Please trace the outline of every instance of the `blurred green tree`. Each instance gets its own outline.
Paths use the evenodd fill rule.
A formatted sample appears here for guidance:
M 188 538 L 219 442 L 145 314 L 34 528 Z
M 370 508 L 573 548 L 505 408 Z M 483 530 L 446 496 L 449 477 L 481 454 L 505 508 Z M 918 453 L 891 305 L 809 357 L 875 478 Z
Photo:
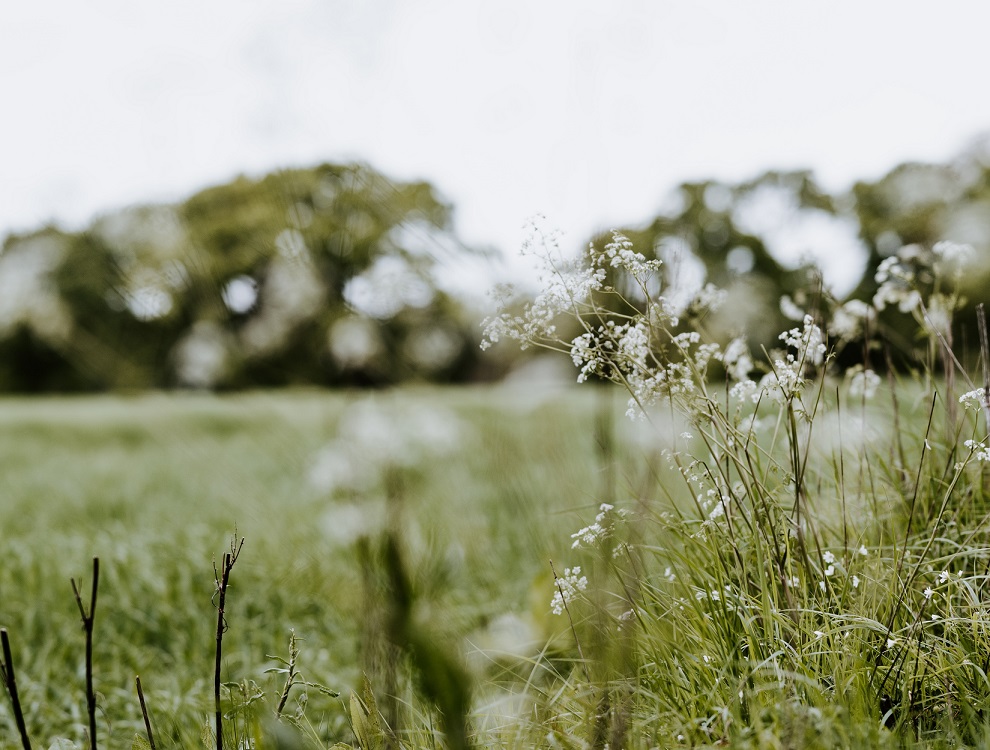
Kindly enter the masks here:
M 323 165 L 310 169 L 283 170 L 255 180 L 244 177 L 197 193 L 178 205 L 133 206 L 98 217 L 82 232 L 68 233 L 52 228 L 5 239 L 0 260 L 0 283 L 18 291 L 0 311 L 0 352 L 7 355 L 0 371 L 0 387 L 7 390 L 184 387 L 222 388 L 295 384 L 346 385 L 386 384 L 410 379 L 459 380 L 470 377 L 478 356 L 476 326 L 436 281 L 438 256 L 468 252 L 450 230 L 450 209 L 427 183 L 395 183 L 365 165 Z

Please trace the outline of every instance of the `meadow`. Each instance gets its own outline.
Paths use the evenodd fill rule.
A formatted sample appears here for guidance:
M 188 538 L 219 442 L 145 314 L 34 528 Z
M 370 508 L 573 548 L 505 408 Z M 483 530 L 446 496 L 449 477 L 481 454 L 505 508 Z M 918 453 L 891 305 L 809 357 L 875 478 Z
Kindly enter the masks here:
M 377 602 L 364 581 L 357 548 L 360 536 L 375 538 L 383 529 L 387 489 L 376 484 L 332 490 L 318 476 L 326 448 L 339 436 L 342 419 L 372 409 L 397 420 L 433 416 L 456 443 L 420 460 L 403 476 L 399 529 L 433 637 L 486 672 L 479 655 L 505 638 L 526 659 L 564 626 L 549 614 L 553 580 L 548 559 L 569 547 L 568 532 L 597 502 L 602 480 L 592 428 L 597 410 L 594 394 L 551 388 L 404 390 L 378 394 L 302 392 L 227 396 L 171 395 L 3 400 L 0 412 L 3 471 L 0 624 L 9 631 L 18 686 L 30 735 L 44 748 L 57 736 L 84 743 L 86 724 L 83 633 L 69 578 L 88 594 L 94 555 L 102 561 L 95 619 L 94 680 L 99 693 L 101 746 L 120 746 L 145 733 L 133 680 L 140 674 L 160 746 L 197 746 L 211 714 L 216 621 L 214 567 L 235 534 L 247 540 L 232 577 L 226 613 L 223 678 L 252 694 L 281 691 L 285 680 L 264 671 L 280 665 L 267 655 L 287 657 L 290 630 L 299 638 L 299 668 L 307 680 L 344 694 L 344 701 L 304 687 L 289 696 L 292 713 L 301 694 L 307 695 L 306 716 L 320 737 L 353 740 L 347 696 L 360 686 L 362 637 L 367 641 Z M 8 702 L 0 704 L 2 747 L 16 746 L 17 734 Z
M 982 377 L 954 358 L 951 321 L 965 301 L 952 290 L 973 250 L 949 244 L 903 248 L 878 267 L 873 302 L 833 300 L 820 286 L 803 304 L 781 301 L 796 323 L 757 359 L 743 336 L 717 342 L 707 322 L 725 296 L 711 286 L 678 303 L 659 294 L 662 269 L 619 234 L 581 259 L 563 259 L 551 235 L 531 244 L 546 260 L 543 291 L 520 308 L 511 302 L 485 325 L 489 345 L 505 339 L 570 356 L 582 389 L 524 379 L 492 388 L 208 395 L 182 394 L 4 401 L 0 410 L 3 471 L 0 621 L 13 646 L 3 665 L 9 702 L 0 705 L 4 746 L 99 747 L 355 748 L 990 747 L 990 550 L 989 345 L 981 322 Z M 919 346 L 895 368 L 881 313 L 892 307 L 917 321 Z M 840 368 L 836 356 L 850 346 L 863 351 L 861 363 Z M 141 714 L 136 675 L 150 712 L 147 725 Z M 92 674 L 84 654 L 93 632 Z

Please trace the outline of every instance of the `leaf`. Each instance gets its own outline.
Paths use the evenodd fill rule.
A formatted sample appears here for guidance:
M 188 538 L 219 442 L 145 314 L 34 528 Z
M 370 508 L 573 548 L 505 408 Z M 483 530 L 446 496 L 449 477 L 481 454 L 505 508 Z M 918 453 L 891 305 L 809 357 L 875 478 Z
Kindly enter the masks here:
M 350 708 L 352 727 L 359 745 L 363 748 L 370 748 L 370 729 L 365 710 L 356 694 L 352 693 L 350 699 Z
M 131 750 L 150 750 L 151 747 L 150 744 L 146 738 L 136 734 L 132 741 Z

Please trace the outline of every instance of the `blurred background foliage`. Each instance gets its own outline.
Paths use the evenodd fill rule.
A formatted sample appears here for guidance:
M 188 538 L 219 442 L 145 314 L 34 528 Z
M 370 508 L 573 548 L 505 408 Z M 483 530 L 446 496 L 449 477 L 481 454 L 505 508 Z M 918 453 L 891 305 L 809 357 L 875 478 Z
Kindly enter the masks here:
M 288 170 L 208 188 L 175 205 L 138 205 L 103 214 L 77 233 L 50 226 L 4 239 L 0 262 L 0 391 L 29 392 L 186 387 L 220 389 L 297 385 L 378 386 L 410 381 L 463 382 L 498 378 L 518 363 L 519 355 L 508 347 L 479 351 L 481 304 L 469 295 L 456 294 L 445 280 L 467 258 L 484 259 L 487 253 L 464 246 L 452 229 L 452 209 L 430 184 L 394 182 L 365 165 L 327 165 Z M 990 145 L 983 141 L 946 164 L 903 164 L 874 182 L 857 182 L 849 193 L 831 196 L 808 172 L 768 172 L 740 185 L 708 181 L 680 185 L 657 215 L 637 226 L 617 228 L 642 252 L 664 260 L 666 294 L 687 299 L 709 281 L 728 292 L 727 303 L 704 323 L 722 341 L 745 332 L 755 350 L 776 345 L 776 333 L 792 325 L 786 299 L 809 311 L 850 298 L 872 300 L 876 264 L 909 243 L 929 247 L 942 239 L 972 244 L 977 258 L 957 290 L 971 303 L 959 320 L 956 341 L 974 349 L 976 340 L 973 304 L 990 300 Z M 832 298 L 808 259 L 833 247 L 860 280 Z M 910 317 L 888 307 L 880 317 L 881 333 L 909 346 L 916 326 Z M 847 365 L 870 355 L 852 346 L 844 356 Z M 483 277 L 492 264 L 476 263 L 472 273 Z M 496 279 L 479 278 L 474 286 L 480 290 Z M 609 238 L 604 235 L 589 239 L 601 247 Z

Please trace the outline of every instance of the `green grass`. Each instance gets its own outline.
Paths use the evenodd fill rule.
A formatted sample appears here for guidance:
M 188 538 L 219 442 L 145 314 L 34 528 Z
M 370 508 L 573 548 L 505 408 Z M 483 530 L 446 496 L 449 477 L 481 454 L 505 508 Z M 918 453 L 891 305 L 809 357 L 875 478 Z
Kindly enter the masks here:
M 345 518 L 383 506 L 379 487 L 334 499 L 307 480 L 315 455 L 334 435 L 349 403 L 370 399 L 387 412 L 407 405 L 448 412 L 462 422 L 459 450 L 428 462 L 404 482 L 400 528 L 412 571 L 437 637 L 462 651 L 471 649 L 462 639 L 507 612 L 521 613 L 542 639 L 561 625 L 546 614 L 552 586 L 547 559 L 567 546 L 567 533 L 583 510 L 594 507 L 600 482 L 591 430 L 594 394 L 511 394 L 504 390 L 412 390 L 368 395 L 309 392 L 218 397 L 191 395 L 2 400 L 0 412 L 0 624 L 10 632 L 21 699 L 36 745 L 60 735 L 82 741 L 85 722 L 82 628 L 69 583 L 73 576 L 88 593 L 92 556 L 100 556 L 102 569 L 96 618 L 95 683 L 102 696 L 100 727 L 106 746 L 117 746 L 143 731 L 133 683 L 140 673 L 160 739 L 195 744 L 211 710 L 215 619 L 213 559 L 220 558 L 234 532 L 248 540 L 233 574 L 227 610 L 224 680 L 253 680 L 271 692 L 280 687 L 263 670 L 274 665 L 268 654 L 286 655 L 290 628 L 302 639 L 300 664 L 306 678 L 347 694 L 360 683 L 362 634 L 372 619 L 354 541 L 341 536 L 334 510 L 346 506 Z M 310 690 L 307 715 L 324 738 L 352 741 L 348 705 Z M 17 736 L 6 699 L 0 705 L 0 744 L 11 747 Z
M 133 678 L 141 677 L 160 747 L 209 747 L 216 625 L 214 566 L 236 534 L 247 538 L 228 591 L 223 677 L 229 748 L 253 736 L 257 747 L 391 746 L 385 720 L 403 747 L 457 747 L 458 714 L 464 712 L 470 745 L 482 747 L 796 747 L 961 746 L 985 743 L 990 684 L 986 677 L 990 627 L 986 606 L 990 505 L 979 465 L 956 470 L 972 420 L 948 435 L 938 412 L 930 428 L 931 384 L 907 383 L 863 406 L 826 379 L 814 413 L 790 423 L 787 411 L 763 407 L 764 427 L 749 436 L 727 415 L 689 425 L 655 412 L 653 425 L 625 421 L 622 398 L 609 389 L 409 389 L 371 394 L 306 392 L 6 400 L 0 403 L 0 557 L 0 625 L 10 632 L 22 706 L 36 747 L 63 736 L 83 745 L 87 726 L 82 632 L 69 578 L 88 592 L 92 556 L 102 560 L 94 658 L 101 747 L 123 746 L 144 733 Z M 278 723 L 273 713 L 285 676 L 266 673 L 288 655 L 290 630 L 299 638 L 302 679 L 340 693 L 339 697 L 297 684 Z M 581 565 L 588 587 L 570 598 L 566 616 L 549 613 L 556 573 Z M 707 522 L 706 491 L 723 480 L 735 485 L 732 512 Z M 600 522 L 610 533 L 573 550 L 571 534 L 593 522 L 603 500 L 616 505 Z M 18 745 L 10 704 L 0 701 L 0 746 Z M 805 515 L 803 538 L 788 533 L 796 501 Z M 799 501 L 792 471 L 796 441 L 801 474 Z M 310 479 L 323 464 L 323 489 Z M 320 464 L 330 445 L 338 460 Z

